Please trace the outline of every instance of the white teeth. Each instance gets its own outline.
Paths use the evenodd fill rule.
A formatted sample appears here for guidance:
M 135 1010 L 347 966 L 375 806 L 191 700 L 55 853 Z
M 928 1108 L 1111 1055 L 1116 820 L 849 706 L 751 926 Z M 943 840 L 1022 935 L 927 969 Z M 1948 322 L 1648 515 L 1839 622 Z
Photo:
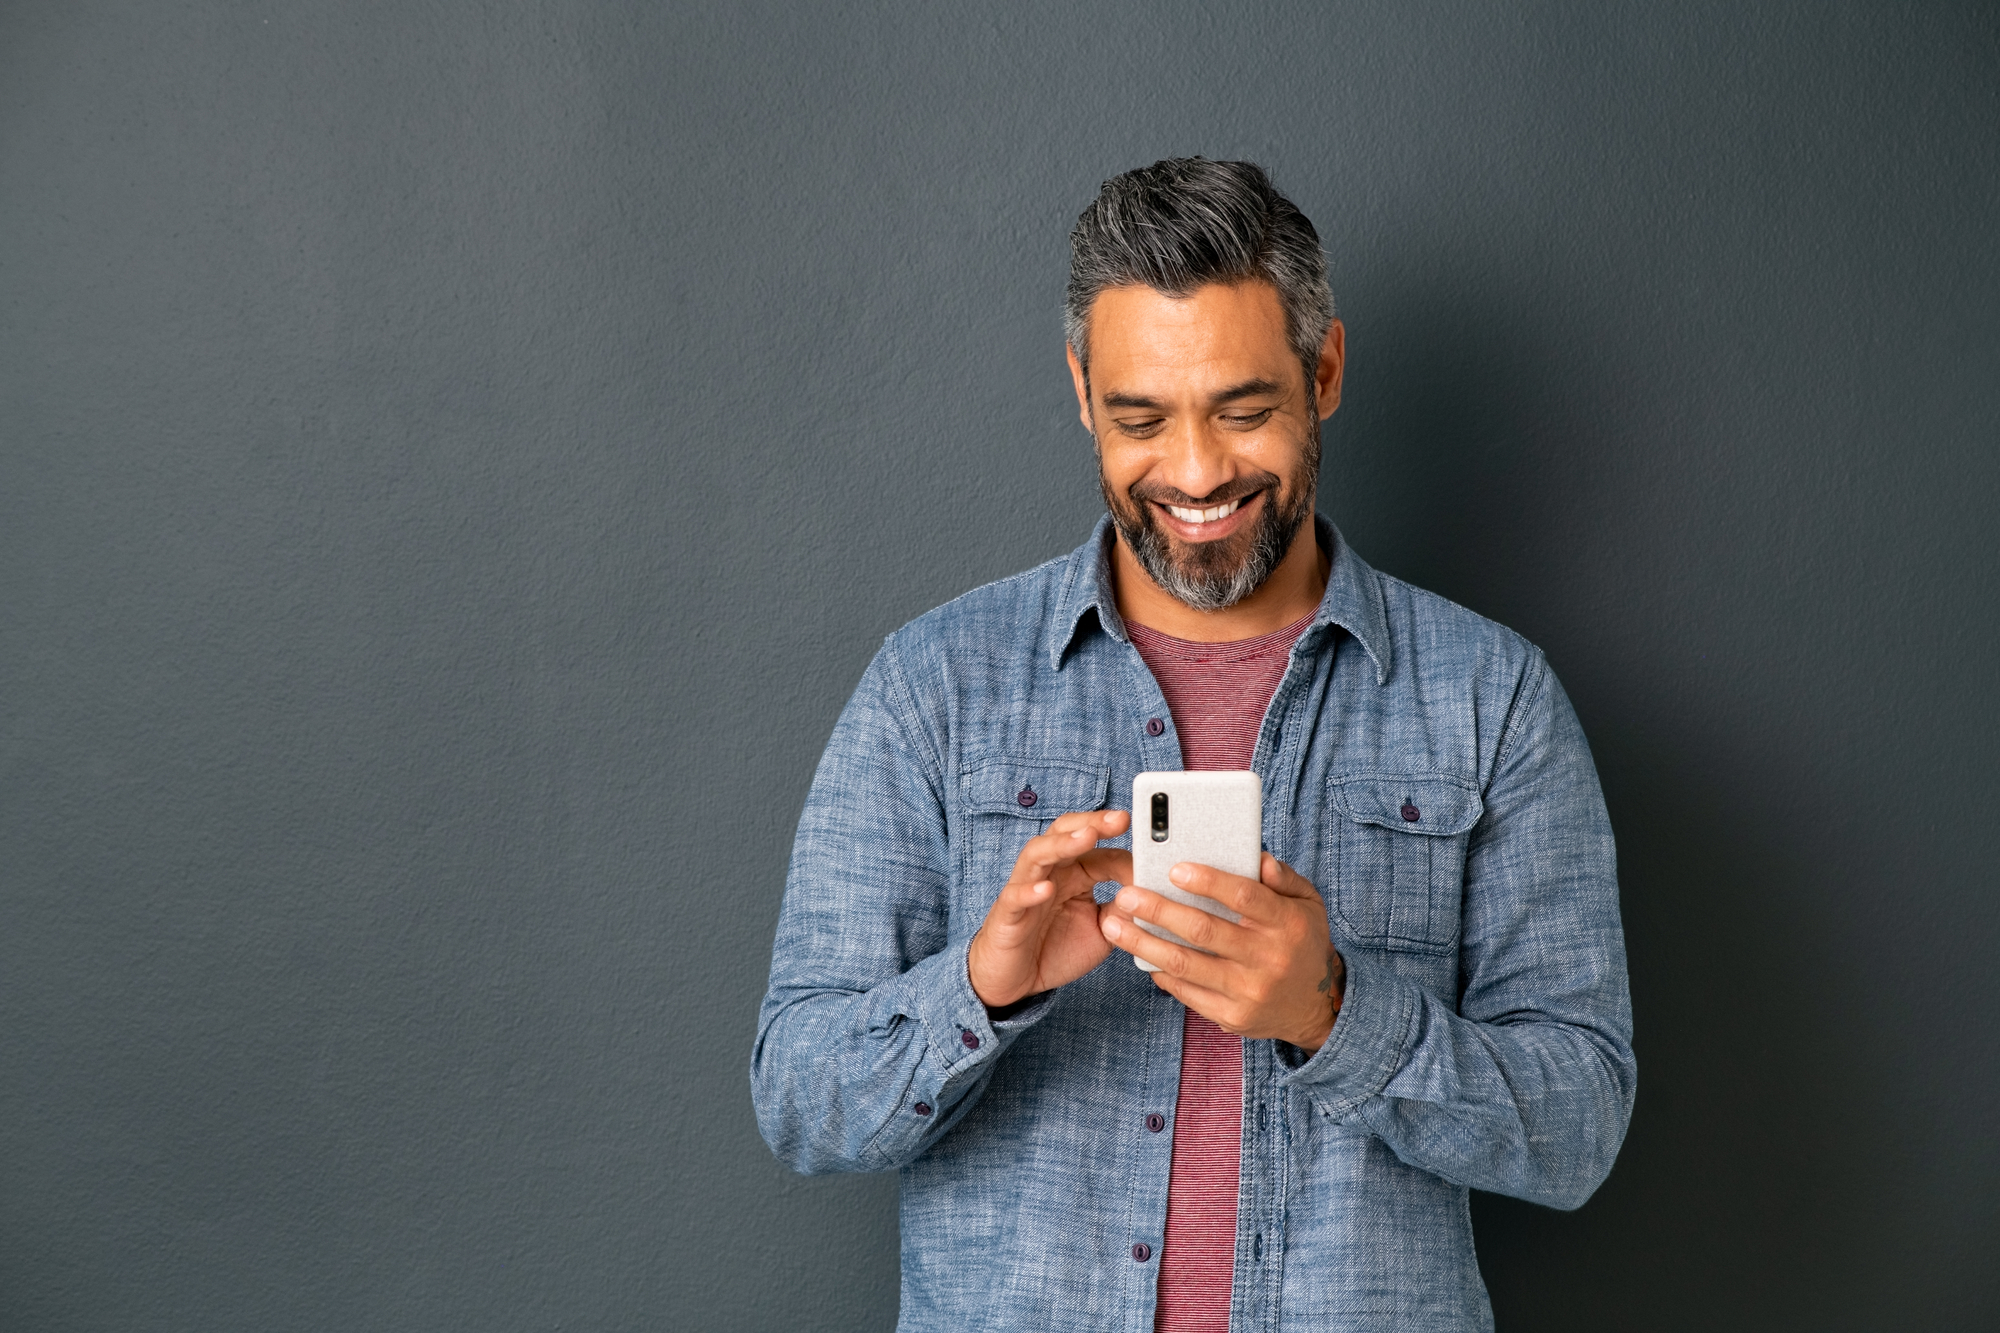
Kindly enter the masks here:
M 1244 501 L 1240 498 L 1226 504 L 1206 509 L 1198 509 L 1173 506 L 1167 506 L 1170 513 L 1181 521 L 1193 524 L 1203 524 L 1224 518 L 1236 511 Z

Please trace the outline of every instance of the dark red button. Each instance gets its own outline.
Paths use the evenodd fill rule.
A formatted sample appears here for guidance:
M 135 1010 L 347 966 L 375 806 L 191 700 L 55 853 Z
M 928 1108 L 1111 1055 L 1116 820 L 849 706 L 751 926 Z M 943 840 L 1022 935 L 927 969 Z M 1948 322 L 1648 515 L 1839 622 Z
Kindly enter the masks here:
M 1031 786 L 1025 786 L 1017 795 L 1017 803 L 1024 808 L 1032 807 L 1038 802 L 1038 795 L 1033 790 Z
M 1164 1116 L 1158 1113 L 1153 1113 L 1146 1116 L 1145 1123 L 1149 1131 L 1157 1134 L 1164 1130 L 1166 1122 Z
M 920 1101 L 914 1104 L 913 1109 L 914 1113 L 921 1117 L 927 1117 L 932 1114 L 933 1108 L 927 1103 Z
M 980 1038 L 969 1030 L 962 1030 L 961 1035 L 962 1044 L 969 1050 L 977 1050 L 981 1043 Z
M 1165 725 L 1162 719 L 1156 717 L 1148 720 L 1145 726 L 1146 732 L 1151 736 L 1157 737 L 1163 734 Z
M 1150 1258 L 1152 1253 L 1149 1245 L 1142 1242 L 1134 1244 L 1131 1248 L 1131 1253 L 1134 1261 L 1141 1263 L 1147 1262 Z
M 1402 819 L 1408 822 L 1417 822 L 1420 818 L 1420 810 L 1416 805 L 1407 802 L 1401 806 L 1400 812 Z

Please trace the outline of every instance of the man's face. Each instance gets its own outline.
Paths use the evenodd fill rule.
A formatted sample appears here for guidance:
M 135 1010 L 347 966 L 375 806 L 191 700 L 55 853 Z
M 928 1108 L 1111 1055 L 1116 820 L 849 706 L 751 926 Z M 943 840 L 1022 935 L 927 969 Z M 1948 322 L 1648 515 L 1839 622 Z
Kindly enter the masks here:
M 1279 294 L 1266 282 L 1205 285 L 1183 299 L 1141 285 L 1107 289 L 1095 299 L 1089 320 L 1089 386 L 1072 351 L 1070 359 L 1084 421 L 1097 441 L 1102 492 L 1123 540 L 1153 580 L 1178 600 L 1201 611 L 1228 607 L 1254 591 L 1281 561 L 1315 505 L 1319 423 L 1339 402 L 1341 327 L 1335 323 L 1312 386 L 1287 340 Z

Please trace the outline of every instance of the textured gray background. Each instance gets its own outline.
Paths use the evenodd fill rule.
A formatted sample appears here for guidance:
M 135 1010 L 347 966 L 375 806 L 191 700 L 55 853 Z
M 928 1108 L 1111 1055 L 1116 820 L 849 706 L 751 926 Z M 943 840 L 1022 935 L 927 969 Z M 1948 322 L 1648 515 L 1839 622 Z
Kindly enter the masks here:
M 26 3 L 0 5 L 0 1326 L 10 1330 L 887 1329 L 895 1306 L 893 1180 L 791 1178 L 756 1139 L 745 1069 L 793 819 L 830 723 L 882 634 L 955 593 L 1070 548 L 1098 509 L 1056 333 L 1068 224 L 1104 176 L 1176 152 L 1258 158 L 1320 225 L 1351 342 L 1346 404 L 1332 423 L 1323 503 L 1370 560 L 1516 627 L 1547 649 L 1592 734 L 1620 841 L 1643 1076 L 1620 1167 L 1580 1214 L 1479 1200 L 1479 1243 L 1503 1328 L 1990 1329 L 2000 1324 L 1995 670 L 2000 475 L 2000 21 L 1991 5 L 1041 4 L 842 5 Z

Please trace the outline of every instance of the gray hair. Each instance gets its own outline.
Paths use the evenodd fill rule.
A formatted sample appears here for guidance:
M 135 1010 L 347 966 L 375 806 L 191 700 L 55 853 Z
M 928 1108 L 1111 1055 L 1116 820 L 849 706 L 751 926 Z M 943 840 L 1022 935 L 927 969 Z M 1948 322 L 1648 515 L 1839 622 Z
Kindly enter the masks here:
M 1107 180 L 1071 233 L 1072 261 L 1065 302 L 1065 337 L 1088 375 L 1088 315 L 1098 294 L 1114 286 L 1145 285 L 1173 297 L 1186 297 L 1208 283 L 1261 279 L 1275 286 L 1285 314 L 1287 337 L 1304 370 L 1309 394 L 1334 308 L 1318 237 L 1310 221 L 1272 185 L 1265 172 L 1254 163 L 1193 157 L 1163 160 Z

